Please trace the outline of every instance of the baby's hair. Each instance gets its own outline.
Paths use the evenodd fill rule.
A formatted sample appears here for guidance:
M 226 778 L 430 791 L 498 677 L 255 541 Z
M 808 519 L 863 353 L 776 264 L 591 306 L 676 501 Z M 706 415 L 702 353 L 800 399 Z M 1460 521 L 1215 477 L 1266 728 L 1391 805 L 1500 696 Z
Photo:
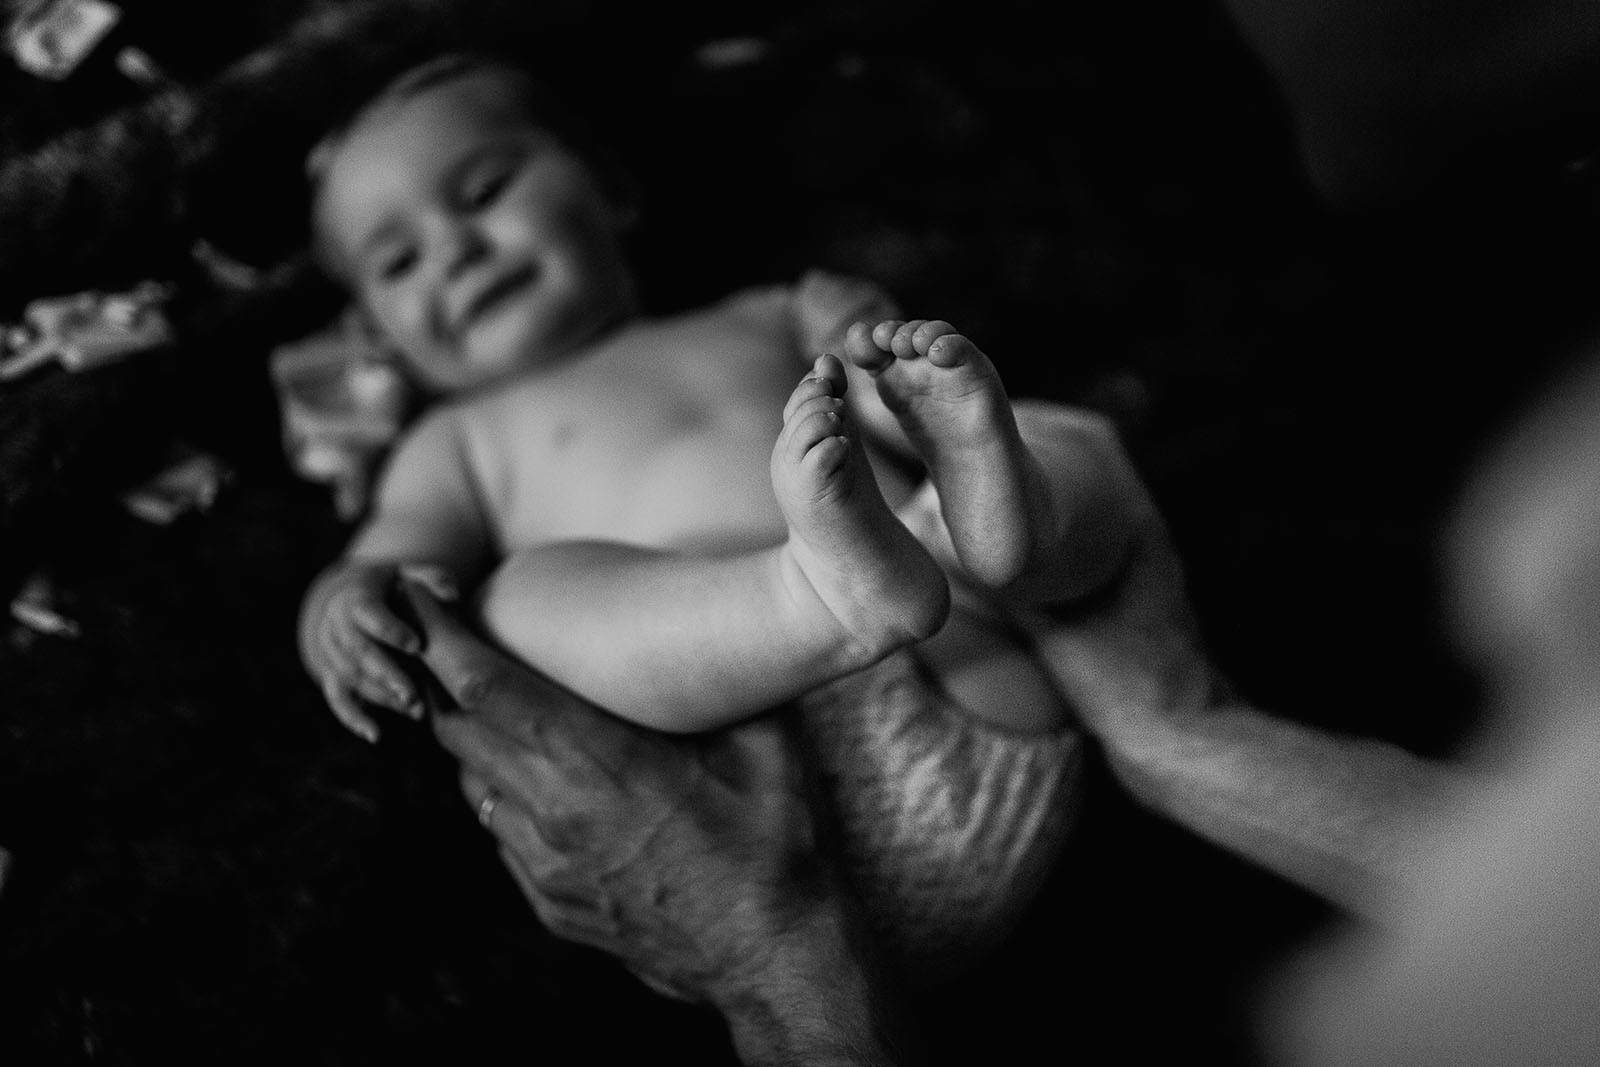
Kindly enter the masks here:
M 518 104 L 524 108 L 530 120 L 548 128 L 564 140 L 571 140 L 573 148 L 582 151 L 586 140 L 575 128 L 575 123 L 564 116 L 529 71 L 511 60 L 481 51 L 454 51 L 435 56 L 406 69 L 336 119 L 307 153 L 304 170 L 314 192 L 321 185 L 334 156 L 353 127 L 363 119 L 388 105 L 405 102 L 423 91 L 475 73 L 491 71 L 506 75 L 515 86 Z

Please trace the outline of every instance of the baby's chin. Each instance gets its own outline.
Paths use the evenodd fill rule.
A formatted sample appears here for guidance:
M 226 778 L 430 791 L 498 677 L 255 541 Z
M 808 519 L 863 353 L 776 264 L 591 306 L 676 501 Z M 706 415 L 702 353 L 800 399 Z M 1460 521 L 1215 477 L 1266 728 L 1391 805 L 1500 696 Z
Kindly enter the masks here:
M 600 313 L 598 309 L 575 309 L 569 313 L 544 317 L 531 321 L 508 315 L 495 317 L 475 325 L 467 337 L 467 366 L 477 371 L 474 375 L 486 381 L 548 368 L 567 361 L 604 337 L 622 320 L 620 316 Z

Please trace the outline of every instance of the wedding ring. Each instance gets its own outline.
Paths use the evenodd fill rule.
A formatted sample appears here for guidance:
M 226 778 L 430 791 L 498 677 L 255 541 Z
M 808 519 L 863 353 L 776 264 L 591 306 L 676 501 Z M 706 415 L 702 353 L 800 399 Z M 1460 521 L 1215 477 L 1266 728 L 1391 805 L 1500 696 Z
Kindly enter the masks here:
M 498 804 L 500 799 L 499 794 L 491 788 L 483 797 L 477 809 L 477 819 L 481 826 L 487 830 L 490 826 L 490 821 L 495 808 Z

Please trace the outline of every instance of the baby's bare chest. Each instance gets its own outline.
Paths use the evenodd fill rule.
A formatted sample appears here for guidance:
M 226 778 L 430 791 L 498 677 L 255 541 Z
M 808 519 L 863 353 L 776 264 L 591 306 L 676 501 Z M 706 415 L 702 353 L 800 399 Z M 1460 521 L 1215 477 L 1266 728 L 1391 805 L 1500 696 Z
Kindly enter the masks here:
M 737 334 L 664 339 L 651 354 L 621 352 L 616 359 L 587 361 L 569 373 L 519 389 L 493 412 L 498 455 L 492 459 L 487 487 L 506 549 L 549 540 L 602 538 L 658 547 L 729 547 L 777 540 L 784 529 L 771 489 L 769 463 L 785 400 L 804 370 L 794 352 L 778 339 Z

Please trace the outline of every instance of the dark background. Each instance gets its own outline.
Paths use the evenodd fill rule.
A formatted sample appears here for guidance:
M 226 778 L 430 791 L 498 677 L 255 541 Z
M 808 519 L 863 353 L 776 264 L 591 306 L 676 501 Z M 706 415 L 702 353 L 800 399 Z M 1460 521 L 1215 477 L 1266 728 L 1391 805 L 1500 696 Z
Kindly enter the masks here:
M 636 240 L 646 301 L 664 312 L 817 265 L 878 278 L 917 316 L 948 318 L 994 356 L 1015 392 L 1077 401 L 1112 414 L 1174 527 L 1209 641 L 1246 698 L 1291 718 L 1447 753 L 1473 725 L 1477 687 L 1448 644 L 1438 545 L 1460 480 L 1531 387 L 1567 359 L 1596 291 L 1594 184 L 1586 166 L 1461 170 L 1425 197 L 1352 211 L 1326 205 L 1306 186 L 1274 88 L 1216 7 L 1165 0 L 1092 5 L 872 3 L 462 5 L 449 33 L 515 25 L 640 181 L 644 220 Z M 127 0 L 123 34 L 162 63 L 199 117 L 182 127 L 99 57 L 64 86 L 0 69 L 0 312 L 11 316 L 32 297 L 160 277 L 178 281 L 177 344 L 87 376 L 47 372 L 0 390 L 0 578 L 7 594 L 44 569 L 81 635 L 51 638 L 14 626 L 0 649 L 0 837 L 17 864 L 0 897 L 0 1060 L 19 1063 L 468 1061 L 483 1054 L 626 1063 L 646 1054 L 727 1058 L 715 1019 L 645 994 L 606 960 L 543 936 L 423 738 L 396 726 L 377 750 L 339 730 L 297 664 L 292 633 L 300 592 L 346 536 L 323 489 L 298 481 L 284 463 L 266 357 L 334 309 L 328 290 L 294 268 L 300 240 L 299 150 L 327 116 L 426 36 L 417 10 L 367 18 L 353 5 L 333 36 L 292 29 L 310 3 Z M 930 1025 L 951 1062 L 1055 1060 L 1248 1064 L 1253 998 L 1269 965 L 1331 918 L 1316 902 L 1134 808 L 1096 765 L 1090 772 L 1081 832 L 1035 915 L 988 968 L 928 1001 Z M 158 527 L 131 517 L 116 496 L 160 467 L 176 444 L 212 451 L 236 471 L 213 510 Z M 188 256 L 197 237 L 281 276 L 247 294 L 223 291 Z M 733 38 L 758 42 L 745 63 L 708 65 L 701 46 Z

